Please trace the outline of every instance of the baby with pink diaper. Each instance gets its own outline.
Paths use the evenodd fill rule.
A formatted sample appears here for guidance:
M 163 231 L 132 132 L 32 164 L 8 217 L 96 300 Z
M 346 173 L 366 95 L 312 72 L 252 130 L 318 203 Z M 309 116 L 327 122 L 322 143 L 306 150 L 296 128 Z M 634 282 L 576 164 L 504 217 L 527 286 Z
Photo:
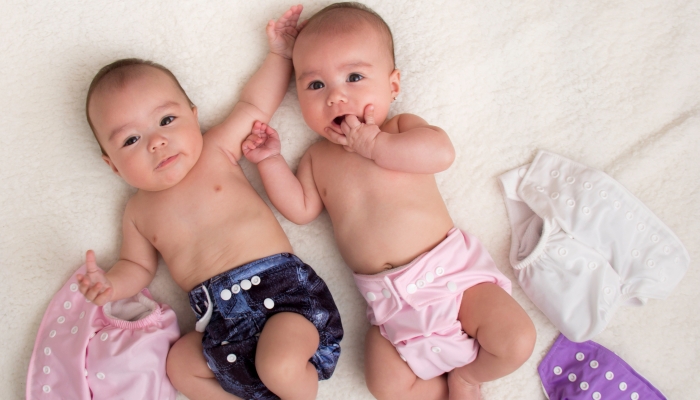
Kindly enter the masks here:
M 294 175 L 281 155 L 278 132 L 259 121 L 241 148 L 246 158 L 257 165 L 270 200 L 286 218 L 300 225 L 314 220 L 325 207 L 330 215 L 338 247 L 368 305 L 367 314 L 372 325 L 366 335 L 365 372 L 369 391 L 379 399 L 479 399 L 480 384 L 512 373 L 530 357 L 535 341 L 535 327 L 526 313 L 509 294 L 511 286 L 477 238 L 454 227 L 433 175 L 450 167 L 456 154 L 447 133 L 412 113 L 388 117 L 391 104 L 400 93 L 400 71 L 395 67 L 392 35 L 385 21 L 373 11 L 358 3 L 339 3 L 326 7 L 311 18 L 297 36 L 292 58 L 301 110 L 307 125 L 323 138 L 305 152 Z

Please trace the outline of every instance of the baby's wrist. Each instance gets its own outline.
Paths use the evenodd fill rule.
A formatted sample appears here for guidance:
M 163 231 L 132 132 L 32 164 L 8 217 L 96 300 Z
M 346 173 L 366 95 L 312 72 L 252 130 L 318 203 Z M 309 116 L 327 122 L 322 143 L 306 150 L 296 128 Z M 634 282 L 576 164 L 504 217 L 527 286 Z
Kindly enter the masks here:
M 269 51 L 270 54 L 273 54 L 282 58 L 286 60 L 291 61 L 292 60 L 291 51 L 279 52 L 278 52 L 271 49 Z
M 268 163 L 271 161 L 279 161 L 277 160 L 282 158 L 282 157 L 280 153 L 276 153 L 278 154 L 271 154 L 260 160 L 257 164 L 258 164 L 259 167 L 263 162 L 268 161 Z

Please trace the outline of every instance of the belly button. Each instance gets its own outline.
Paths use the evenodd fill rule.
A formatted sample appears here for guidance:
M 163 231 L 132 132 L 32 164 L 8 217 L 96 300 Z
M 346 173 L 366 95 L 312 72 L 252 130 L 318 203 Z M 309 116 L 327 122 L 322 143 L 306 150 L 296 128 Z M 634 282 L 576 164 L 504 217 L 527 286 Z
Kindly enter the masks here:
M 221 191 L 222 187 L 220 185 L 216 185 L 214 189 L 218 192 Z

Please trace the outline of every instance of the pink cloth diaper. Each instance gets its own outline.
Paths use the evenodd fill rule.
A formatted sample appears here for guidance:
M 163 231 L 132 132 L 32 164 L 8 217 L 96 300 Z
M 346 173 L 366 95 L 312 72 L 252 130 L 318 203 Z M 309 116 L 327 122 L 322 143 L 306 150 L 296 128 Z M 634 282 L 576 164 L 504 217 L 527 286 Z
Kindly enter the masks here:
M 166 357 L 171 346 L 180 336 L 175 313 L 169 306 L 156 303 L 147 289 L 130 298 L 109 303 L 100 308 L 87 301 L 78 290 L 76 274 L 85 272 L 85 266 L 81 266 L 55 295 L 47 308 L 39 328 L 29 367 L 26 393 L 27 399 L 175 399 L 177 392 L 166 376 Z
M 478 342 L 462 331 L 461 322 L 457 319 L 464 290 L 481 283 L 496 283 L 510 294 L 512 284 L 498 269 L 489 254 L 477 238 L 454 227 L 448 234 L 447 238 L 430 251 L 421 255 L 407 265 L 373 275 L 354 274 L 356 285 L 368 303 L 367 316 L 371 324 L 379 326 L 381 334 L 394 345 L 400 355 L 419 378 L 427 380 L 472 362 L 478 354 Z

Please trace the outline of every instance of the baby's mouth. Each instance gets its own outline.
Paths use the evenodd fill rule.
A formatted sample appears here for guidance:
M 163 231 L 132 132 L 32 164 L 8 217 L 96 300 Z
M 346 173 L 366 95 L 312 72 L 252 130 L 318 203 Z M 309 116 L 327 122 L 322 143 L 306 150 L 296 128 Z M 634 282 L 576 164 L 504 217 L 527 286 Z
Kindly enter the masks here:
M 334 118 L 333 123 L 336 125 L 340 126 L 340 124 L 344 121 L 345 117 L 345 115 L 341 115 Z

